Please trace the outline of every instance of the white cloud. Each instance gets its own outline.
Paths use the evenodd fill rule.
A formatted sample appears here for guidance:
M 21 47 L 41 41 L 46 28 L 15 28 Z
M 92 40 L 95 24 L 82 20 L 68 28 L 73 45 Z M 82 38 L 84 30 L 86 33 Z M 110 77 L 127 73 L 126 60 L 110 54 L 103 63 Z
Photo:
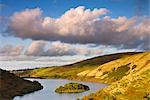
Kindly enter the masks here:
M 27 49 L 25 53 L 25 55 L 32 56 L 58 56 L 73 55 L 95 55 L 100 54 L 103 52 L 100 49 L 93 47 L 92 48 L 88 45 L 72 44 L 67 43 L 63 43 L 59 41 L 53 42 L 49 43 L 51 42 L 41 41 L 33 41 Z M 47 50 L 46 48 L 47 46 Z
M 19 45 L 15 46 L 11 45 L 7 44 L 9 45 L 6 45 L 2 47 L 0 47 L 0 56 L 16 56 L 21 55 L 22 51 L 24 47 L 25 46 Z
M 104 8 L 103 8 L 91 10 L 89 9 L 85 9 L 85 7 L 81 6 L 80 6 L 76 8 L 72 8 L 64 13 L 61 17 L 57 18 L 45 17 L 42 16 L 42 12 L 39 8 L 33 9 L 27 9 L 21 12 L 17 12 L 11 16 L 11 20 L 9 26 L 10 34 L 24 39 L 29 38 L 30 38 L 34 40 L 39 40 L 60 41 L 68 43 L 79 43 L 83 44 L 88 43 L 92 43 L 104 45 L 109 45 L 118 46 L 123 45 L 124 48 L 135 48 L 139 46 L 139 45 L 143 45 L 142 48 L 145 49 L 150 49 L 147 44 L 148 44 L 150 36 L 150 22 L 149 18 L 145 17 L 136 17 L 128 18 L 124 17 L 112 18 L 108 16 L 103 16 L 109 12 L 110 11 Z
M 27 49 L 25 53 L 26 55 L 31 56 L 39 56 L 44 55 L 44 50 L 46 43 L 45 41 L 33 41 Z
M 50 46 L 49 45 L 49 49 L 46 51 L 46 55 L 52 56 L 56 56 L 69 55 L 76 55 L 77 54 L 75 50 L 74 51 L 71 45 L 66 43 L 62 43 L 58 41 L 59 42 L 52 42 Z
M 101 54 L 102 52 L 102 51 L 93 47 L 94 48 L 92 48 L 87 45 L 82 45 L 78 44 L 72 45 L 74 44 L 63 43 L 59 41 L 55 42 L 52 42 L 52 43 L 50 47 L 47 52 L 47 55 L 50 55 L 53 56 L 51 55 L 56 56 L 60 55 L 58 56 L 63 55 L 92 55 Z

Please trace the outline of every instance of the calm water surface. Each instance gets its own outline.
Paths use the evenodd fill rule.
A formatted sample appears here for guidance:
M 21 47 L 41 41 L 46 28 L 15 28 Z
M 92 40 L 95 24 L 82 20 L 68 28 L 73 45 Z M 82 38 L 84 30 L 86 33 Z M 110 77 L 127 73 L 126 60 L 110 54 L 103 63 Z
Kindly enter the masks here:
M 106 84 L 94 83 L 89 82 L 73 81 L 62 79 L 27 79 L 32 81 L 35 80 L 39 82 L 43 85 L 44 88 L 41 90 L 28 94 L 27 94 L 23 96 L 18 96 L 13 99 L 14 100 L 76 100 L 76 98 L 80 98 L 84 96 L 97 91 L 98 90 L 107 86 Z M 55 89 L 61 85 L 63 85 L 69 82 L 76 82 L 84 84 L 89 86 L 90 88 L 90 90 L 82 93 L 64 94 L 61 94 L 55 93 Z

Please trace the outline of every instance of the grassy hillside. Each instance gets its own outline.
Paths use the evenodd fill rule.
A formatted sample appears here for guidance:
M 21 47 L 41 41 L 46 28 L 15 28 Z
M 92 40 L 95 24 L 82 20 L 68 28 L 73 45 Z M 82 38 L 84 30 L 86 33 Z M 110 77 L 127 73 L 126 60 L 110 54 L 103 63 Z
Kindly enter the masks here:
M 32 92 L 38 90 L 42 89 L 43 87 L 40 85 L 41 84 L 35 81 L 33 82 L 27 80 L 21 79 L 23 78 L 18 77 L 13 74 L 1 69 L 0 70 L 0 100 L 9 100 L 13 99 L 14 96 L 17 96 Z
M 142 53 L 133 55 L 126 57 L 121 58 L 113 61 L 111 61 L 102 65 L 101 65 L 93 70 L 87 71 L 86 73 L 86 70 L 78 74 L 78 76 L 94 77 L 94 78 L 102 80 L 106 83 L 111 83 L 117 81 L 121 79 L 125 76 L 130 75 L 128 74 L 133 74 L 137 73 L 143 69 L 144 67 L 148 67 L 149 65 L 150 56 L 150 52 L 144 52 L 146 53 Z
M 25 77 L 32 77 L 49 78 L 61 78 L 76 79 L 80 77 L 78 77 L 78 73 L 79 73 L 86 70 L 92 70 L 105 63 L 121 58 L 129 56 L 135 54 L 139 54 L 136 52 L 128 52 L 124 53 L 121 53 L 113 54 L 102 56 L 97 57 L 89 59 L 83 61 L 68 65 L 65 66 L 55 67 L 39 68 L 31 70 L 17 71 L 17 74 L 15 71 L 13 72 L 20 76 Z
M 123 58 L 113 61 L 110 62 L 102 65 L 86 74 L 83 74 L 82 72 L 82 75 L 84 75 L 87 77 L 94 77 L 98 79 L 102 80 L 106 83 L 112 83 L 111 85 L 101 90 L 94 94 L 92 94 L 83 98 L 85 100 L 100 100 L 98 99 L 105 100 L 150 100 L 150 52 L 146 52 L 144 53 L 138 54 Z M 80 76 L 81 74 L 80 72 Z

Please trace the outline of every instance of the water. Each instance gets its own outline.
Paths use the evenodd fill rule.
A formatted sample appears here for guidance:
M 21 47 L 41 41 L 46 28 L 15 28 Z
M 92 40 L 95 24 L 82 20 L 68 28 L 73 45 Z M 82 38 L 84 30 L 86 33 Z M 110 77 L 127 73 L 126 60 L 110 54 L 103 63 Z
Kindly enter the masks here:
M 77 100 L 75 99 L 80 98 L 91 93 L 93 93 L 102 88 L 106 87 L 108 85 L 104 84 L 96 83 L 89 82 L 73 81 L 62 79 L 28 79 L 32 81 L 35 80 L 41 83 L 44 87 L 43 89 L 29 94 L 27 94 L 23 96 L 17 96 L 12 100 Z M 84 84 L 90 87 L 90 90 L 85 92 L 80 93 L 66 94 L 68 93 L 64 94 L 61 94 L 55 93 L 55 89 L 60 86 L 65 84 L 69 82 L 75 82 Z

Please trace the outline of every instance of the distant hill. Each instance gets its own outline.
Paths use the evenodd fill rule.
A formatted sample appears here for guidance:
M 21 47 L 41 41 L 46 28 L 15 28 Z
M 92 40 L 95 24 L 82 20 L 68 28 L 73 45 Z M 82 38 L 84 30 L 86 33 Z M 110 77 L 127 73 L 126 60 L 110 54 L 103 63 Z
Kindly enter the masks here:
M 93 66 L 102 65 L 103 64 L 111 61 L 114 60 L 124 57 L 131 55 L 138 54 L 139 53 L 143 53 L 141 52 L 122 52 L 124 53 L 119 53 L 111 54 L 100 56 L 95 57 L 81 61 L 80 61 L 76 63 L 70 64 L 63 67 L 80 67 L 89 66 Z
M 0 100 L 12 100 L 14 96 L 18 96 L 21 95 L 35 91 L 39 90 L 43 88 L 40 84 L 41 83 L 39 83 L 35 81 L 31 82 L 32 81 L 25 80 L 19 77 L 18 77 L 15 75 L 4 70 L 0 69 Z

